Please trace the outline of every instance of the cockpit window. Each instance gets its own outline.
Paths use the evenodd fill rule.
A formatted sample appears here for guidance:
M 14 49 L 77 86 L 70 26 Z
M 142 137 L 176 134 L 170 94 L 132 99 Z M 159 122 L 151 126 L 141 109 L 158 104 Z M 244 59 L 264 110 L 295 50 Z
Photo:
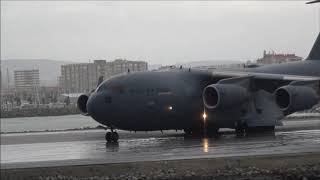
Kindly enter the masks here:
M 121 85 L 111 85 L 110 87 L 109 85 L 109 90 L 112 92 L 123 94 L 125 90 L 123 86 Z

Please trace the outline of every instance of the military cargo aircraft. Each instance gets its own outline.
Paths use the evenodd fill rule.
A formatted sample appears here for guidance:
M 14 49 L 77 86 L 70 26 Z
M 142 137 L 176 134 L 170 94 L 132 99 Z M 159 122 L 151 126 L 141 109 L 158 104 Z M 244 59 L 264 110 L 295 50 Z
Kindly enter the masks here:
M 77 103 L 80 110 L 84 115 L 88 115 L 103 125 L 110 128 L 111 132 L 106 132 L 106 141 L 115 143 L 119 137 L 115 129 L 134 131 L 177 130 L 184 130 L 187 135 L 196 135 L 205 132 L 209 134 L 215 134 L 221 128 L 234 128 L 237 134 L 247 133 L 251 130 L 266 131 L 273 131 L 276 125 L 282 125 L 281 119 L 292 113 L 308 109 L 319 103 L 320 87 L 320 33 L 309 55 L 304 61 L 285 63 L 245 69 L 241 71 L 203 70 L 186 68 L 179 68 L 163 71 L 131 72 L 113 77 L 104 81 L 100 77 L 100 82 L 96 89 L 90 94 L 84 94 L 80 96 Z

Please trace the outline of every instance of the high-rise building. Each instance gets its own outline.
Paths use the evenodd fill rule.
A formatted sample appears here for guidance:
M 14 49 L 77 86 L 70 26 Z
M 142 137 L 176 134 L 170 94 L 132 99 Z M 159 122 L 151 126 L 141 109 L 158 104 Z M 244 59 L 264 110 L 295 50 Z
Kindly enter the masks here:
M 98 81 L 99 77 L 102 76 L 106 79 L 114 75 L 121 73 L 127 72 L 128 70 L 133 72 L 136 71 L 143 71 L 147 70 L 147 63 L 142 61 L 131 61 L 119 59 L 111 62 L 107 62 L 106 60 L 96 60 L 92 63 L 83 63 L 63 65 L 61 67 L 61 75 L 59 78 L 60 89 L 65 93 L 86 93 L 96 88 Z
M 39 89 L 40 85 L 39 70 L 37 69 L 33 69 L 35 70 L 18 70 L 14 71 L 14 74 L 15 88 L 17 92 L 35 92 Z
M 68 93 L 75 93 L 88 92 L 97 84 L 96 80 L 98 76 L 97 71 L 97 66 L 93 63 L 81 63 L 77 64 L 73 64 L 63 65 L 61 67 L 60 87 L 61 86 L 63 92 Z
M 148 66 L 147 62 L 141 61 L 130 61 L 123 59 L 116 59 L 116 60 L 109 62 L 106 63 L 105 70 L 106 75 L 105 77 L 107 78 L 115 75 L 118 74 L 130 71 L 131 72 L 141 71 L 145 71 L 148 70 Z

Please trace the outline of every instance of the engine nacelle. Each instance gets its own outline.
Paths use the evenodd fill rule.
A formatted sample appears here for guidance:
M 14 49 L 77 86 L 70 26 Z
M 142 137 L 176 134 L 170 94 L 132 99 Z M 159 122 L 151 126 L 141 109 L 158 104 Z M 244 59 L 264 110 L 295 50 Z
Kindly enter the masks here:
M 249 93 L 247 89 L 243 87 L 238 85 L 228 84 L 213 84 L 206 87 L 203 92 L 203 101 L 206 108 L 210 109 L 225 108 L 232 107 L 238 105 L 239 105 L 249 99 Z
M 290 113 L 294 112 L 308 109 L 318 103 L 319 99 L 318 95 L 314 89 L 308 86 L 301 86 L 287 85 L 289 86 L 284 86 L 279 88 L 274 92 L 275 96 L 276 102 L 280 109 L 285 112 Z
M 81 94 L 83 95 L 80 95 L 77 101 L 77 106 L 80 111 L 83 115 L 88 115 L 87 106 L 87 102 L 89 98 L 89 96 L 85 94 Z

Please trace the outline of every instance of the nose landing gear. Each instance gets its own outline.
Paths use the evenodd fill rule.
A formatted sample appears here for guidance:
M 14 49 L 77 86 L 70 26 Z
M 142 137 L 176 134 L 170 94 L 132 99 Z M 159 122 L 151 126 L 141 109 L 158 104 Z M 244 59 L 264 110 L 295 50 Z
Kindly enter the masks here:
M 114 143 L 118 142 L 119 136 L 117 132 L 113 131 L 113 129 L 111 129 L 111 132 L 107 132 L 105 136 L 106 141 L 109 143 L 114 142 Z

